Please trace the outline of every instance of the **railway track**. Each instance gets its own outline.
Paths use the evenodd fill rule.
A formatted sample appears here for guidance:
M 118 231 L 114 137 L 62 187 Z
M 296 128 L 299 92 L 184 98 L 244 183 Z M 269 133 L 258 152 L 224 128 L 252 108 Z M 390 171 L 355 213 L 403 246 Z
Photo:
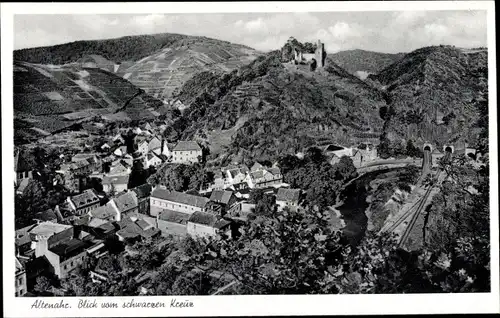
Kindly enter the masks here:
M 437 182 L 429 186 L 426 190 L 423 196 L 419 199 L 402 215 L 393 223 L 386 229 L 382 229 L 381 232 L 392 232 L 406 220 L 411 215 L 410 221 L 400 237 L 398 244 L 399 247 L 405 244 L 422 212 L 424 209 L 432 191 L 440 182 L 440 177 L 443 170 L 439 170 L 436 176 Z M 423 172 L 417 181 L 417 186 L 423 181 L 430 171 L 431 162 L 431 158 L 430 151 L 424 152 L 423 168 Z M 449 160 L 451 154 L 446 154 L 444 160 Z

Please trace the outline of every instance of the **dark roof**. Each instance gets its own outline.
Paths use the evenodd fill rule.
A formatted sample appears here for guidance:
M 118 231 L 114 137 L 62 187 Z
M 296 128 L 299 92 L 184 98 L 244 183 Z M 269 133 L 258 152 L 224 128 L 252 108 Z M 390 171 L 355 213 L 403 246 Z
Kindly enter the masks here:
M 85 214 L 81 216 L 74 220 L 73 224 L 76 226 L 81 225 L 86 225 L 90 222 L 91 216 L 87 214 Z M 94 212 L 95 210 L 91 211 Z
M 115 216 L 117 213 L 113 207 L 107 204 L 103 206 L 101 206 L 91 211 L 90 214 L 93 218 L 100 219 L 106 219 L 111 216 Z
M 38 225 L 34 224 L 17 230 L 15 232 L 15 245 L 20 246 L 31 242 L 31 238 L 29 234 L 29 231 Z
M 299 199 L 301 190 L 299 189 L 291 189 L 279 188 L 276 196 L 276 200 L 279 201 L 298 201 Z
M 86 242 L 74 238 L 69 241 L 64 243 L 59 244 L 49 249 L 52 252 L 58 255 L 62 258 L 64 259 L 68 259 L 81 253 L 90 245 Z
M 127 175 L 125 176 L 105 176 L 103 177 L 102 184 L 128 184 L 129 178 L 129 176 Z
M 265 173 L 261 170 L 253 172 L 252 171 L 251 176 L 252 178 L 257 179 L 263 178 L 264 174 Z
M 150 196 L 152 191 L 152 186 L 149 184 L 147 183 L 136 187 L 130 190 L 135 192 L 138 199 L 146 198 Z
M 159 213 L 158 218 L 160 220 L 175 223 L 183 224 L 187 224 L 188 221 L 191 215 L 189 214 L 171 210 L 167 209 L 164 209 Z
M 36 166 L 36 162 L 34 156 L 30 153 L 27 151 L 16 151 L 14 163 L 15 167 L 14 168 L 16 172 L 19 172 L 30 171 L 34 170 Z
M 127 192 L 113 199 L 119 211 L 122 212 L 138 207 L 138 203 L 137 198 L 135 194 L 135 192 Z
M 146 227 L 150 226 L 150 224 L 142 220 L 139 220 L 135 222 L 129 218 L 125 218 L 117 224 L 120 224 L 121 229 L 116 233 L 124 238 L 135 238 L 139 236 L 146 237 L 150 237 L 154 236 L 160 232 L 160 230 L 153 227 L 148 228 Z M 146 230 L 142 228 L 147 228 Z
M 49 210 L 42 211 L 35 214 L 34 219 L 37 220 L 44 221 L 48 221 L 52 220 L 57 219 L 57 215 L 55 213 L 52 209 L 47 209 Z
M 267 171 L 274 175 L 276 175 L 281 174 L 281 170 L 277 167 L 272 167 L 267 170 Z
M 233 193 L 231 191 L 219 190 L 214 190 L 211 194 L 210 199 L 211 201 L 218 202 L 226 204 L 228 204 L 230 200 Z
M 22 179 L 18 186 L 16 190 L 17 191 L 23 194 L 25 193 L 23 192 L 27 189 L 28 185 L 32 182 L 32 179 Z
M 81 194 L 74 196 L 70 197 L 70 199 L 76 207 L 77 208 L 79 208 L 87 205 L 94 204 L 99 201 L 99 197 L 98 197 L 93 189 L 87 189 Z
M 99 229 L 103 231 L 105 233 L 110 232 L 115 230 L 115 228 L 112 224 L 111 222 L 107 222 L 98 226 L 97 229 Z
M 201 148 L 197 142 L 191 141 L 179 141 L 173 150 L 174 151 L 201 151 Z
M 261 163 L 255 162 L 251 168 L 252 173 L 253 172 L 259 170 L 264 169 L 263 165 L 259 164 Z
M 226 226 L 231 223 L 230 222 L 219 217 L 213 214 L 204 212 L 197 211 L 190 215 L 189 222 L 208 226 L 220 229 L 221 228 Z
M 161 187 L 156 187 L 153 191 L 151 195 L 153 197 L 162 199 L 187 205 L 194 206 L 200 208 L 204 208 L 207 203 L 209 199 L 199 196 L 183 193 L 175 191 L 170 191 L 165 188 Z

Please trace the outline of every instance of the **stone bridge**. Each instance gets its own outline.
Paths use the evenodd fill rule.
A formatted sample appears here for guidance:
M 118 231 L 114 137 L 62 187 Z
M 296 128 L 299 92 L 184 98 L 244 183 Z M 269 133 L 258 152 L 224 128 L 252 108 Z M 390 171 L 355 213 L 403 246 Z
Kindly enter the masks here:
M 403 167 L 412 165 L 413 166 L 418 166 L 418 167 L 422 166 L 422 159 L 415 159 L 382 159 L 374 161 L 368 162 L 357 169 L 359 175 L 365 174 L 369 172 L 381 170 L 388 169 Z

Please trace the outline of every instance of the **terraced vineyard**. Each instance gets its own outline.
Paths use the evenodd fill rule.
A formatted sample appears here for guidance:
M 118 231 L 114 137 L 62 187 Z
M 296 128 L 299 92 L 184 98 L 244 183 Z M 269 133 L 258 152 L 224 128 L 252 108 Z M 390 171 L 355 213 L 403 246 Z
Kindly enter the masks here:
M 14 85 L 15 137 L 16 141 L 35 139 L 57 132 L 98 116 L 102 116 L 105 120 L 107 116 L 120 117 L 125 120 L 156 118 L 161 113 L 154 111 L 164 105 L 162 102 L 149 96 L 126 80 L 106 71 L 95 68 L 79 68 L 75 66 L 64 66 L 58 67 L 22 62 L 15 62 L 14 69 Z
M 128 80 L 135 85 L 143 89 L 152 96 L 159 99 L 167 100 L 171 98 L 175 91 L 179 88 L 196 74 L 205 71 L 211 71 L 217 73 L 221 73 L 228 72 L 252 61 L 261 54 L 254 50 L 244 46 L 221 41 L 204 38 L 196 38 L 178 41 L 174 46 L 165 48 L 160 51 L 140 60 L 133 65 L 127 68 L 120 67 L 117 74 Z

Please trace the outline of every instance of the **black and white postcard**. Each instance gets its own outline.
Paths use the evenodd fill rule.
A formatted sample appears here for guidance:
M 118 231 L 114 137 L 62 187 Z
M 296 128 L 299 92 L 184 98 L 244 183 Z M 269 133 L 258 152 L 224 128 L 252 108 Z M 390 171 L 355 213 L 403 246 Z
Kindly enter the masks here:
M 499 313 L 498 183 L 495 24 L 494 1 L 371 2 L 58 3 L 2 4 L 2 215 L 5 315 L 9 317 L 297 315 L 459 313 Z

